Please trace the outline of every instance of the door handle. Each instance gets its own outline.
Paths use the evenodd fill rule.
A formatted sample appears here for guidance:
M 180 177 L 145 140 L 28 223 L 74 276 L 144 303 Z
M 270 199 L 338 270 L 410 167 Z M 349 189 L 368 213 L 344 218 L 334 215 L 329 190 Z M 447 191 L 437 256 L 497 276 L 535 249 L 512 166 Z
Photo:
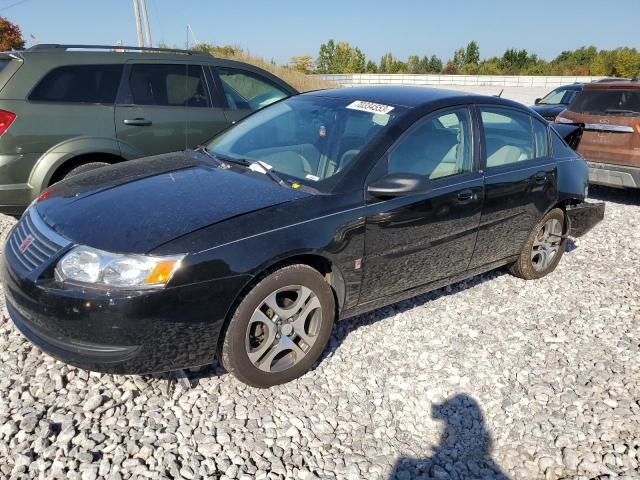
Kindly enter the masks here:
M 125 125 L 136 126 L 150 126 L 152 125 L 152 121 L 144 118 L 135 118 L 133 119 L 124 119 L 123 122 Z
M 470 189 L 467 189 L 460 191 L 457 195 L 458 200 L 461 202 L 465 202 L 471 200 L 474 196 L 474 192 Z
M 536 183 L 541 184 L 545 183 L 547 178 L 547 176 L 545 172 L 539 171 L 541 172 L 537 172 L 534 177 Z

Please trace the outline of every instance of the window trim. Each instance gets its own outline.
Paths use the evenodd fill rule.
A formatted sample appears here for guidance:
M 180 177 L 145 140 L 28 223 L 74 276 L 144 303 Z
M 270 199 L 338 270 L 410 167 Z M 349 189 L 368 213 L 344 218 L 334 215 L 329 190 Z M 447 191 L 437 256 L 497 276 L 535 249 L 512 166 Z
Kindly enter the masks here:
M 530 113 L 522 109 L 508 105 L 494 104 L 476 104 L 476 106 L 481 138 L 481 156 L 480 160 L 481 166 L 481 171 L 493 174 L 495 172 L 514 165 L 528 165 L 533 162 L 538 162 L 542 160 L 547 163 L 551 157 L 534 157 L 529 159 L 497 166 L 488 167 L 486 161 L 487 161 L 486 144 L 486 134 L 482 117 L 482 109 L 493 109 L 513 111 L 528 116 L 530 120 L 531 136 L 533 153 L 536 154 L 535 149 L 535 141 L 533 129 L 533 124 L 534 118 Z M 547 125 L 547 141 L 549 144 L 549 125 Z
M 127 64 L 124 62 L 105 62 L 101 63 L 89 63 L 85 64 L 81 63 L 75 63 L 55 66 L 46 71 L 33 85 L 27 94 L 25 99 L 28 103 L 39 104 L 59 105 L 94 106 L 98 105 L 103 106 L 114 106 L 117 104 L 120 94 L 120 89 L 122 85 L 122 81 Z M 113 102 L 106 103 L 102 102 L 77 102 L 54 100 L 35 100 L 31 98 L 35 89 L 39 86 L 46 77 L 56 70 L 63 68 L 74 67 L 90 67 L 113 66 L 113 65 L 121 67 L 120 78 Z
M 208 81 L 206 69 L 208 64 L 193 62 L 169 62 L 143 61 L 136 60 L 125 63 L 120 85 L 116 99 L 115 105 L 119 107 L 159 108 L 184 109 L 198 109 L 198 111 L 204 111 L 214 108 L 219 108 L 216 104 L 216 98 L 213 94 Z M 200 67 L 204 81 L 205 86 L 205 90 L 208 96 L 209 103 L 209 107 L 200 107 L 169 105 L 147 105 L 134 103 L 130 85 L 130 76 L 134 65 L 178 65 L 187 68 L 191 66 Z
M 477 126 L 477 122 L 474 110 L 474 104 L 468 104 L 452 105 L 428 112 L 418 118 L 404 129 L 401 134 L 386 150 L 381 157 L 371 169 L 369 174 L 382 168 L 383 170 L 382 175 L 388 175 L 388 160 L 390 152 L 401 142 L 423 121 L 432 116 L 440 116 L 450 111 L 464 109 L 468 111 L 470 122 L 470 134 L 471 146 L 470 150 L 471 156 L 471 163 L 469 171 L 427 180 L 431 182 L 437 182 L 456 178 L 480 171 L 478 161 L 478 155 L 479 143 L 476 137 L 478 133 Z M 377 178 L 371 178 L 367 177 L 367 184 L 377 180 Z M 387 165 L 382 166 L 383 161 Z
M 225 109 L 232 111 L 247 111 L 247 109 L 234 109 L 230 106 L 224 93 L 224 83 L 220 77 L 219 70 L 229 70 L 236 71 L 251 77 L 256 77 L 276 89 L 286 94 L 284 98 L 292 97 L 292 93 L 267 77 L 258 72 L 255 72 L 251 70 L 233 66 L 217 65 L 211 65 L 212 74 L 216 82 L 216 86 L 219 90 L 222 101 Z M 254 112 L 258 110 L 248 109 L 249 112 Z

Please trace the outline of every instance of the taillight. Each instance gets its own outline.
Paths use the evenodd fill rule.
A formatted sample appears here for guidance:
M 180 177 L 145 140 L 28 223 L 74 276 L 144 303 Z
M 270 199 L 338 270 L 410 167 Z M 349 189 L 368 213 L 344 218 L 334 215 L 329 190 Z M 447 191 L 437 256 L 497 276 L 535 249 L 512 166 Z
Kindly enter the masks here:
M 0 136 L 4 134 L 5 132 L 13 122 L 17 116 L 13 113 L 5 110 L 0 110 Z

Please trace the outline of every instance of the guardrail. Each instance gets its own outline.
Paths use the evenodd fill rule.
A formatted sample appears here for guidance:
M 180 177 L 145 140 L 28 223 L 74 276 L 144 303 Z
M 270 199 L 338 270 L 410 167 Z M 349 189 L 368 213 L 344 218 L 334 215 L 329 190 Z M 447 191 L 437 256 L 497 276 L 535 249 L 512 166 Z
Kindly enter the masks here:
M 541 87 L 552 88 L 577 82 L 586 83 L 605 78 L 594 76 L 502 76 L 466 75 L 407 74 L 323 74 L 314 76 L 344 87 L 359 85 L 383 85 L 387 84 L 398 85 L 420 85 L 427 86 L 438 85 L 481 86 L 514 87 Z

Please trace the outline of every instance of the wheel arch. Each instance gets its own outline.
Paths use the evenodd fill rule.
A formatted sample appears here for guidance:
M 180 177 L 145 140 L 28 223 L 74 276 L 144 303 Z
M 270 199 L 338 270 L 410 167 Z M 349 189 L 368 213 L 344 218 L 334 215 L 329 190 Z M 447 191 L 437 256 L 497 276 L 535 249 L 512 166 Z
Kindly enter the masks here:
M 342 273 L 335 263 L 328 258 L 320 254 L 314 253 L 296 253 L 267 263 L 257 268 L 249 281 L 240 289 L 228 308 L 217 342 L 219 346 L 223 340 L 226 329 L 237 307 L 250 290 L 259 282 L 264 278 L 276 270 L 289 265 L 300 264 L 309 266 L 320 273 L 329 285 L 333 293 L 336 306 L 336 310 L 335 314 L 337 319 L 343 306 L 346 295 L 346 284 Z

